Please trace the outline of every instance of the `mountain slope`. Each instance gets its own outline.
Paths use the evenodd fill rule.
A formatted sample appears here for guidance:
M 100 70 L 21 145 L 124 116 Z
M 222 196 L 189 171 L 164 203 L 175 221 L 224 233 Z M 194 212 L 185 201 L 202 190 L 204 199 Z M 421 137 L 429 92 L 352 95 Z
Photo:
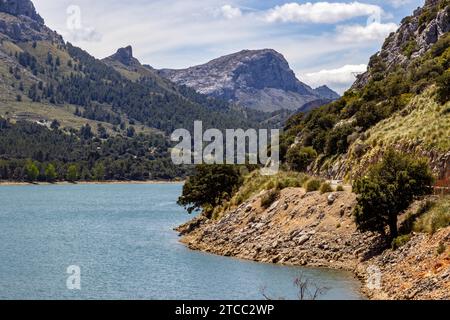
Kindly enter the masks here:
M 192 128 L 194 120 L 202 120 L 205 127 L 225 128 L 254 126 L 258 124 L 249 120 L 244 111 L 233 108 L 227 104 L 214 101 L 209 102 L 207 98 L 189 92 L 162 78 L 148 68 L 141 66 L 139 72 L 147 72 L 147 76 L 131 79 L 132 72 L 124 74 L 69 43 L 65 43 L 62 37 L 45 26 L 30 1 L 10 0 L 2 7 L 0 29 L 0 59 L 4 62 L 0 69 L 2 90 L 0 106 L 12 103 L 23 104 L 23 112 L 27 112 L 28 105 L 38 103 L 59 107 L 73 106 L 77 111 L 75 116 L 108 123 L 117 126 L 121 124 L 135 124 L 163 131 L 168 134 L 177 128 Z M 137 60 L 125 61 L 127 50 L 119 52 L 125 57 L 116 57 L 129 64 L 127 68 L 140 65 Z
M 263 50 L 246 50 L 233 54 L 221 57 L 205 64 L 182 70 L 163 69 L 159 71 L 160 75 L 167 78 L 176 83 L 196 89 L 198 92 L 223 99 L 235 102 L 247 107 L 264 111 L 272 111 L 281 109 L 298 110 L 306 103 L 320 99 L 336 100 L 339 96 L 330 89 L 323 87 L 318 90 L 314 90 L 298 80 L 284 57 L 279 53 L 270 49 Z
M 438 177 L 444 176 L 450 165 L 450 151 L 448 143 L 450 135 L 450 69 L 450 9 L 448 0 L 427 0 L 424 7 L 415 11 L 413 15 L 404 19 L 399 29 L 387 38 L 380 52 L 371 57 L 368 72 L 360 76 L 352 88 L 346 92 L 342 98 L 330 104 L 314 110 L 308 115 L 297 115 L 289 120 L 282 142 L 283 157 L 292 145 L 297 145 L 314 148 L 320 156 L 308 167 L 311 172 L 336 179 L 351 178 L 362 175 L 370 164 L 377 162 L 386 149 L 390 147 L 420 156 L 428 156 L 432 168 Z

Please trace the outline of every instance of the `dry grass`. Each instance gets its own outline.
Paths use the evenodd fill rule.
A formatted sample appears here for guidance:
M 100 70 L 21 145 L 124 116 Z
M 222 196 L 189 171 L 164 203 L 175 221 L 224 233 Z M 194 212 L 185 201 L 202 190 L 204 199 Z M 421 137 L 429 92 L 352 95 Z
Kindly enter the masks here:
M 424 232 L 433 234 L 440 229 L 444 228 L 450 225 L 450 196 L 446 196 L 441 198 L 433 204 L 432 204 L 430 209 L 417 219 L 413 226 L 413 230 L 417 232 Z
M 436 150 L 444 152 L 450 150 L 450 114 L 442 111 L 450 106 L 450 101 L 444 106 L 438 104 L 434 99 L 434 88 L 430 88 L 429 90 L 413 99 L 406 109 L 381 122 L 369 131 L 370 137 L 365 143 L 371 145 L 379 145 L 382 141 L 384 145 L 391 145 L 399 143 L 408 144 L 413 144 L 418 143 L 426 150 Z

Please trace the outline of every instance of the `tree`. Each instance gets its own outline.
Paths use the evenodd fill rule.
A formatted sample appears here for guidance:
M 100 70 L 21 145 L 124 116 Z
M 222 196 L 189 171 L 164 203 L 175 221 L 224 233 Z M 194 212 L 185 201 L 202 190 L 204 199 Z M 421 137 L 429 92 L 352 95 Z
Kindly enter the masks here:
M 70 165 L 67 170 L 67 180 L 71 182 L 78 180 L 79 172 L 78 174 L 78 169 L 77 165 L 73 164 L 74 165 Z
M 239 167 L 234 165 L 200 165 L 196 167 L 195 174 L 188 179 L 183 188 L 182 194 L 178 201 L 178 204 L 185 207 L 189 213 L 199 209 L 205 209 L 219 205 L 224 200 L 231 198 L 232 194 L 242 182 Z
M 99 162 L 100 163 L 96 163 L 94 167 L 92 173 L 93 171 L 93 179 L 99 181 L 100 181 L 104 180 L 105 174 L 105 168 L 103 164 Z
M 299 171 L 306 171 L 308 166 L 317 158 L 317 152 L 311 147 L 303 147 L 300 145 L 296 145 L 288 150 L 286 157 L 287 162 L 292 170 Z
M 132 126 L 130 126 L 127 130 L 127 137 L 134 137 L 135 135 L 135 128 Z
M 60 125 L 60 123 L 55 119 L 54 119 L 51 124 L 50 127 L 51 129 L 55 130 L 59 129 Z
M 31 182 L 36 181 L 39 175 L 39 170 L 34 162 L 30 160 L 31 161 L 28 161 L 25 167 L 25 172 L 27 180 Z
M 385 154 L 383 160 L 379 163 L 370 168 L 366 176 L 355 181 L 353 188 L 354 192 L 358 194 L 358 201 L 355 211 L 355 216 L 356 222 L 360 230 L 365 231 L 377 231 L 384 234 L 385 228 L 389 226 L 389 236 L 391 240 L 397 237 L 398 233 L 397 225 L 398 215 L 409 207 L 415 198 L 431 193 L 433 182 L 433 176 L 429 167 L 426 159 L 416 159 L 410 156 L 397 152 L 390 148 Z
M 86 140 L 91 139 L 93 136 L 92 130 L 90 125 L 88 124 L 87 124 L 81 128 L 80 131 L 80 136 L 84 138 Z
M 102 124 L 98 124 L 97 130 L 98 134 L 98 136 L 102 139 L 106 139 L 108 138 L 108 134 L 106 129 Z
M 57 176 L 56 170 L 53 164 L 48 164 L 45 170 L 45 176 L 47 181 L 52 182 L 56 180 Z

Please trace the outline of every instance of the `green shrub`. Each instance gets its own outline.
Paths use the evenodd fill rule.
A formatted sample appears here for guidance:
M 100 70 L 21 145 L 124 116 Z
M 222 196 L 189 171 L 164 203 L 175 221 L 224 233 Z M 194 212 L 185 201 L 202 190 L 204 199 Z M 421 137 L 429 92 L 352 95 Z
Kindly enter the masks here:
M 444 104 L 449 101 L 450 101 L 450 71 L 446 70 L 439 78 L 438 76 L 437 83 L 438 88 L 437 91 L 437 97 L 438 101 L 442 104 Z
M 292 170 L 297 171 L 305 171 L 310 164 L 317 158 L 317 152 L 311 147 L 304 147 L 297 145 L 289 149 L 286 156 L 287 161 Z
M 345 191 L 343 186 L 342 185 L 338 185 L 336 191 L 339 192 L 344 192 Z
M 264 195 L 261 200 L 261 206 L 266 209 L 270 207 L 278 198 L 280 194 L 280 193 L 279 189 L 274 189 L 272 190 L 271 190 Z
M 320 187 L 320 192 L 323 194 L 333 192 L 333 189 L 330 183 L 324 182 Z
M 313 179 L 308 180 L 305 185 L 305 188 L 307 192 L 311 192 L 319 190 L 321 186 L 322 182 L 321 180 L 312 178 Z
M 417 232 L 424 232 L 433 234 L 440 229 L 446 227 L 450 225 L 450 197 L 446 196 L 438 201 L 433 205 L 420 217 L 416 221 L 413 226 L 413 230 Z
M 395 250 L 403 246 L 408 242 L 411 240 L 411 235 L 407 234 L 409 235 L 404 235 L 396 237 L 392 242 L 392 249 Z

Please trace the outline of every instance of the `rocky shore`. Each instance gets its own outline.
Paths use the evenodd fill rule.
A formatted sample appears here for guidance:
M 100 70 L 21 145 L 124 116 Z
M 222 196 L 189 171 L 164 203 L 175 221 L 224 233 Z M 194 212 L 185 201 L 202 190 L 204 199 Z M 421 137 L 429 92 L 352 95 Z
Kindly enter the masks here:
M 415 233 L 407 244 L 396 250 L 386 249 L 387 245 L 377 233 L 359 233 L 352 218 L 352 211 L 356 203 L 356 196 L 350 192 L 340 192 L 324 194 L 317 192 L 306 193 L 305 189 L 297 188 L 283 189 L 278 200 L 267 209 L 261 207 L 262 193 L 252 198 L 238 207 L 228 211 L 218 220 L 208 220 L 201 216 L 178 228 L 183 243 L 193 250 L 199 250 L 215 254 L 268 263 L 277 263 L 289 265 L 323 267 L 350 270 L 362 281 L 362 291 L 369 299 L 450 299 L 450 226 L 432 235 Z M 373 285 L 374 274 L 380 276 L 380 286 Z

